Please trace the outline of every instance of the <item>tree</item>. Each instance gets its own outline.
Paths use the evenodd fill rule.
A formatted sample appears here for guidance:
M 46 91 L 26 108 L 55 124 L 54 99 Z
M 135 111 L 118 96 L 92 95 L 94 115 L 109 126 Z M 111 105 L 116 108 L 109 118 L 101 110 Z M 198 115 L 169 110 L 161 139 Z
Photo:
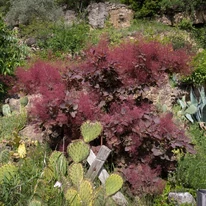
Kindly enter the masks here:
M 58 7 L 54 0 L 34 0 L 36 1 L 30 0 L 11 0 L 11 5 L 9 10 L 6 16 L 6 18 L 9 24 L 15 26 L 13 25 L 20 24 L 29 24 L 32 20 L 36 18 L 42 20 L 48 20 L 55 21 L 60 17 L 62 13 L 62 8 Z

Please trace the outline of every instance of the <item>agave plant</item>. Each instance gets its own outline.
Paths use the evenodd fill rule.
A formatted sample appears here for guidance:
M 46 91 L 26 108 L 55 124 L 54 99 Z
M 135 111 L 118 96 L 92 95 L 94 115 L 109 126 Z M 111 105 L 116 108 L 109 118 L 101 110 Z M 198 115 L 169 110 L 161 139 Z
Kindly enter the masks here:
M 191 87 L 190 94 L 190 101 L 186 102 L 186 98 L 184 95 L 181 100 L 179 98 L 178 102 L 180 105 L 182 109 L 180 112 L 183 115 L 191 122 L 194 123 L 195 121 L 200 122 L 206 122 L 206 97 L 204 87 L 201 87 L 201 89 L 198 89 L 199 95 L 197 96 L 192 88 Z

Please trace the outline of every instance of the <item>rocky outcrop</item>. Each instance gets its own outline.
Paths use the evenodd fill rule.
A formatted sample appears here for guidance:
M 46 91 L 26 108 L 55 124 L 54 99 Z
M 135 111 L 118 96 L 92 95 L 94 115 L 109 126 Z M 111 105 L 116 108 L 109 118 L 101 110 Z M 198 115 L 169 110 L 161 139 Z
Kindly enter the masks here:
M 187 204 L 191 204 L 189 205 L 195 206 L 196 204 L 194 197 L 189 193 L 187 192 L 170 192 L 168 196 L 168 198 L 169 200 L 174 202 L 174 200 L 177 204 L 178 205 Z
M 116 28 L 122 28 L 129 27 L 131 24 L 132 19 L 133 21 L 134 16 L 134 12 L 130 9 L 125 6 L 124 4 L 124 6 L 120 5 L 122 6 L 111 8 L 109 11 L 109 18 L 110 16 L 109 20 L 113 25 Z
M 192 13 L 194 14 L 189 15 L 185 12 L 180 12 L 173 14 L 175 15 L 170 15 L 164 14 L 160 17 L 157 20 L 157 21 L 167 25 L 176 25 L 180 23 L 181 23 L 182 20 L 187 20 L 191 22 L 195 25 L 200 24 L 206 24 L 206 9 L 202 9 L 204 10 L 197 10 Z
M 89 23 L 93 28 L 103 28 L 105 23 L 105 21 L 107 18 L 109 14 L 108 11 L 107 5 L 104 3 L 92 3 L 94 4 L 90 4 L 87 9 L 88 13 L 88 17 Z
M 71 10 L 66 10 L 64 14 L 65 23 L 69 25 L 72 25 L 75 21 L 76 23 L 77 19 L 75 11 Z
M 89 23 L 93 28 L 103 28 L 105 25 L 105 21 L 108 19 L 111 24 L 116 28 L 120 28 L 129 27 L 132 19 L 133 19 L 134 15 L 134 12 L 125 5 L 123 4 L 114 4 L 110 3 L 106 2 L 108 3 L 94 3 L 89 5 L 87 9 L 88 13 L 88 17 Z

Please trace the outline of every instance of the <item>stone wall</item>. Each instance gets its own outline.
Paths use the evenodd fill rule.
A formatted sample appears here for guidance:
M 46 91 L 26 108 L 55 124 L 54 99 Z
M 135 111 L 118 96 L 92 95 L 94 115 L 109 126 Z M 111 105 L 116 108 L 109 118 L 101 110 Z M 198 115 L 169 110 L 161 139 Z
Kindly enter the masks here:
M 105 24 L 105 21 L 108 19 L 111 24 L 116 28 L 120 28 L 129 27 L 134 16 L 134 12 L 125 5 L 123 4 L 115 4 L 107 2 L 108 3 L 94 3 L 89 5 L 87 9 L 88 13 L 88 17 L 89 23 L 93 28 L 104 28 Z

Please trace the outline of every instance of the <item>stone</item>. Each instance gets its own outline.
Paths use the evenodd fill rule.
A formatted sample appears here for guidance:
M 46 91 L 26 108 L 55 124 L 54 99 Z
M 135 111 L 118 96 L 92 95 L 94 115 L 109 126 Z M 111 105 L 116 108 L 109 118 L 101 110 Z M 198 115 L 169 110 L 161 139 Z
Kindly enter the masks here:
M 76 23 L 77 19 L 75 11 L 71 10 L 66 10 L 64 14 L 65 24 L 72 25 L 75 21 Z
M 93 3 L 88 6 L 87 10 L 89 14 L 88 15 L 89 24 L 94 28 L 104 28 L 104 24 L 106 19 L 108 16 L 108 11 L 107 7 L 105 3 L 101 3 L 102 2 L 98 3 Z
M 115 8 L 109 11 L 109 16 L 110 16 L 109 20 L 113 25 L 116 28 L 123 28 L 130 27 L 132 19 L 134 18 L 134 12 L 130 9 L 126 8 L 128 7 L 123 6 L 119 8 Z
M 192 204 L 190 205 L 195 206 L 196 204 L 194 197 L 188 192 L 170 192 L 168 196 L 168 199 L 171 201 L 176 201 L 178 205 L 183 204 Z
M 38 42 L 37 41 L 35 38 L 31 37 L 27 39 L 26 38 L 25 43 L 27 46 L 30 46 L 34 45 Z
M 10 107 L 12 112 L 16 111 L 14 112 L 20 112 L 20 99 L 11 98 L 10 100 L 9 98 L 9 105 Z
M 162 16 L 158 18 L 157 17 L 157 22 L 159 22 L 163 24 L 171 26 L 172 25 L 172 21 L 171 20 L 167 15 L 164 15 Z
M 35 125 L 33 124 L 29 124 L 31 125 L 28 125 L 23 129 L 19 132 L 19 135 L 23 137 L 25 139 L 29 139 L 27 140 L 34 141 L 43 142 L 43 133 L 37 129 Z
M 105 24 L 105 21 L 108 19 L 111 24 L 116 28 L 123 28 L 128 27 L 131 25 L 131 21 L 134 17 L 134 12 L 130 9 L 126 5 L 122 4 L 109 3 L 109 2 L 104 3 L 100 2 L 101 3 L 93 3 L 89 5 L 87 9 L 88 15 L 89 24 L 94 28 L 104 28 Z

